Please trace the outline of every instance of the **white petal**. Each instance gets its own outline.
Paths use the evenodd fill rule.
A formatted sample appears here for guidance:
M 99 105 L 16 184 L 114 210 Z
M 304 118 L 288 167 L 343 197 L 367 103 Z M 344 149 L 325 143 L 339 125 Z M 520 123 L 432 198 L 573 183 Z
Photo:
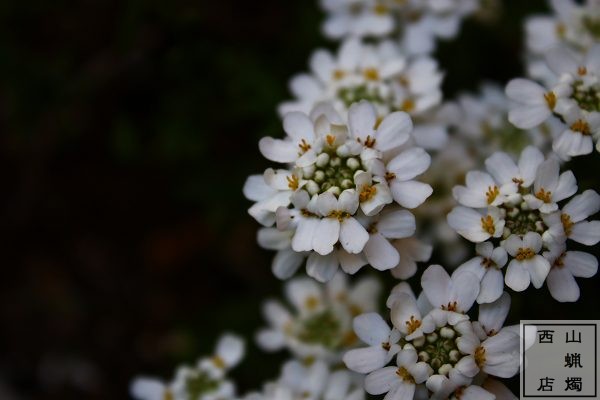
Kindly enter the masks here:
M 284 130 L 290 137 L 294 139 L 294 142 L 301 141 L 299 140 L 304 139 L 311 144 L 314 138 L 314 130 L 313 123 L 307 115 L 303 113 L 299 112 L 292 112 L 287 114 L 286 114 L 283 120 L 283 126 Z
M 319 222 L 318 227 L 315 229 L 312 244 L 314 250 L 321 255 L 326 255 L 333 252 L 333 247 L 338 241 L 340 233 L 340 221 L 336 218 L 322 218 Z
M 496 152 L 485 160 L 485 164 L 488 171 L 498 182 L 502 184 L 511 183 L 513 178 L 519 176 L 519 170 L 511 157 L 502 152 Z
M 364 100 L 351 106 L 348 112 L 348 125 L 351 133 L 354 138 L 359 138 L 364 139 L 368 136 L 374 139 L 374 128 L 377 118 L 377 114 L 372 104 Z
M 331 253 L 325 256 L 321 256 L 315 253 L 310 254 L 307 260 L 306 270 L 308 275 L 314 278 L 320 282 L 326 282 L 330 280 L 335 274 L 338 268 L 338 261 L 335 255 L 335 252 L 331 252 Z
M 312 244 L 316 229 L 318 229 L 320 220 L 317 218 L 306 218 L 299 223 L 296 231 L 292 240 L 292 246 L 293 250 L 299 252 L 306 251 L 310 251 L 314 248 Z
M 415 147 L 404 151 L 392 159 L 387 165 L 387 169 L 395 174 L 397 180 L 402 181 L 410 180 L 426 171 L 429 167 L 431 163 L 431 158 L 427 152 L 421 148 Z
M 295 251 L 291 249 L 287 249 L 278 252 L 275 256 L 272 263 L 272 271 L 275 276 L 280 279 L 287 279 L 293 275 L 298 269 L 304 260 L 304 255 Z
M 215 353 L 224 361 L 228 368 L 230 368 L 237 364 L 242 358 L 245 352 L 245 346 L 244 341 L 240 338 L 235 335 L 227 334 L 221 338 L 217 344 L 216 352 Z
M 575 73 L 578 69 L 579 66 L 577 62 L 573 53 L 565 47 L 558 47 L 553 49 L 552 49 L 545 53 L 546 62 L 550 69 L 559 76 L 565 73 Z
M 592 246 L 597 244 L 600 240 L 600 221 L 585 221 L 577 223 L 573 226 L 572 232 L 569 236 L 570 239 L 588 246 Z
M 510 295 L 505 292 L 494 302 L 480 305 L 479 310 L 479 317 L 478 319 L 488 335 L 489 335 L 491 331 L 498 333 L 503 325 L 509 311 L 511 302 Z
M 345 353 L 343 360 L 346 365 L 346 367 L 353 371 L 364 374 L 372 372 L 385 366 L 387 359 L 387 351 L 379 344 L 378 346 L 355 349 L 349 351 Z
M 379 345 L 388 342 L 391 330 L 390 328 L 380 315 L 376 313 L 367 313 L 355 317 L 353 321 L 353 327 L 356 334 L 361 340 L 371 346 Z
M 546 90 L 538 84 L 530 80 L 517 78 L 510 81 L 506 87 L 506 94 L 511 100 L 528 105 L 546 105 L 544 97 Z
M 393 387 L 397 386 L 400 382 L 397 375 L 396 376 L 397 367 L 386 367 L 370 373 L 365 379 L 364 385 L 365 391 L 370 394 L 377 395 L 385 393 L 390 391 Z
M 344 249 L 349 253 L 356 254 L 361 252 L 369 239 L 369 234 L 361 224 L 354 218 L 351 217 L 346 219 L 342 222 L 339 236 L 339 240 Z
M 449 300 L 451 281 L 449 275 L 440 265 L 432 265 L 424 271 L 421 279 L 421 283 L 424 293 L 426 294 L 427 298 L 432 305 L 437 308 L 447 305 L 450 299 Z
M 393 112 L 385 117 L 379 126 L 376 132 L 376 141 L 375 146 L 378 150 L 385 151 L 391 150 L 401 146 L 403 144 L 409 139 L 409 135 L 413 127 L 412 122 L 409 115 L 404 112 Z
M 529 273 L 522 264 L 522 263 L 516 260 L 512 260 L 508 265 L 505 278 L 505 282 L 507 286 L 514 290 L 518 292 L 525 290 L 529 286 L 530 282 L 530 275 Z
M 535 288 L 540 288 L 545 280 L 548 274 L 550 269 L 550 265 L 548 261 L 543 257 L 539 255 L 534 256 L 531 260 L 523 261 L 524 266 L 528 269 L 531 277 L 531 282 Z
M 272 161 L 282 163 L 290 163 L 295 161 L 298 157 L 298 149 L 294 143 L 290 141 L 286 141 L 269 137 L 264 137 L 259 142 L 259 150 L 264 157 Z
M 573 276 L 568 269 L 554 267 L 551 270 L 547 277 L 547 283 L 549 291 L 553 298 L 560 302 L 574 302 L 578 300 L 580 295 L 580 290 L 578 285 Z
M 398 265 L 400 258 L 398 251 L 392 246 L 388 240 L 379 233 L 376 233 L 371 235 L 363 250 L 368 262 L 375 268 L 381 271 L 393 268 Z
M 397 239 L 409 237 L 413 235 L 416 229 L 416 224 L 414 215 L 410 212 L 406 210 L 393 210 L 382 215 L 382 216 L 377 225 L 377 229 L 384 237 Z
M 409 209 L 415 208 L 422 204 L 434 192 L 431 186 L 425 183 L 414 181 L 409 181 L 401 182 L 395 179 L 391 183 L 391 189 L 394 200 L 400 205 Z
M 567 203 L 563 209 L 563 214 L 568 214 L 573 222 L 579 222 L 594 214 L 600 210 L 600 196 L 593 190 L 586 190 L 581 194 L 576 196 Z
M 588 253 L 577 251 L 568 251 L 565 255 L 563 261 L 567 269 L 576 277 L 590 278 L 596 274 L 598 269 L 598 262 L 597 258 L 593 255 Z

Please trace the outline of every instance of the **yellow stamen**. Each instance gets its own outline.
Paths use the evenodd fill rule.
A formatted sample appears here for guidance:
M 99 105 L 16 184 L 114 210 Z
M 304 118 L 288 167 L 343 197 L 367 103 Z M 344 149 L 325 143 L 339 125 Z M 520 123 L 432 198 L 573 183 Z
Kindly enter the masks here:
M 333 71 L 333 79 L 336 80 L 340 80 L 344 78 L 346 74 L 346 72 L 342 70 L 338 69 L 337 69 Z
M 405 367 L 399 367 L 396 373 L 400 379 L 401 379 L 406 382 L 415 384 L 415 382 L 414 378 L 412 376 Z
M 391 347 L 391 344 L 389 342 L 385 342 L 381 344 L 382 348 L 387 351 L 389 351 Z
M 365 311 L 360 306 L 353 304 L 352 303 L 349 307 L 349 310 L 352 316 L 357 316 L 363 313 Z
M 212 361 L 215 366 L 220 369 L 225 369 L 226 365 L 225 361 L 219 356 L 217 355 L 215 356 L 213 356 Z
M 379 80 L 379 74 L 377 69 L 373 68 L 368 68 L 363 71 L 363 72 L 365 79 L 376 81 L 374 80 Z
M 570 215 L 566 214 L 561 214 L 561 223 L 562 221 L 564 231 L 566 236 L 570 236 L 572 232 L 574 224 L 571 220 L 571 219 Z
M 535 252 L 530 248 L 525 248 L 519 247 L 515 258 L 520 261 L 532 259 L 535 255 Z
M 486 193 L 487 202 L 488 204 L 492 204 L 494 200 L 495 200 L 499 193 L 499 189 L 495 184 L 492 188 L 492 186 L 488 186 L 488 189 Z
M 389 181 L 395 178 L 396 177 L 395 173 L 390 172 L 386 172 L 385 177 L 386 180 Z
M 351 216 L 348 212 L 337 210 L 335 210 L 331 212 L 327 217 L 331 218 L 335 218 L 339 220 L 340 222 L 347 218 L 348 218 Z
M 553 110 L 556 104 L 557 99 L 555 94 L 551 91 L 544 94 L 544 99 L 546 100 L 548 107 L 552 110 Z
M 547 191 L 543 188 L 542 188 L 536 193 L 535 194 L 536 198 L 540 199 L 541 200 L 545 203 L 550 203 L 552 199 L 552 193 L 551 191 Z
M 175 400 L 175 398 L 173 394 L 170 390 L 166 389 L 163 395 L 163 400 Z
M 377 189 L 374 185 L 372 186 L 368 185 L 364 185 L 359 195 L 359 200 L 361 203 L 370 200 L 376 194 L 377 190 Z
M 415 105 L 414 101 L 410 99 L 407 99 L 403 101 L 400 107 L 400 110 L 406 112 L 410 112 L 414 110 L 415 106 Z
M 306 309 L 310 311 L 314 311 L 319 305 L 320 301 L 319 300 L 316 296 L 310 296 L 305 299 L 305 303 L 304 305 Z
M 336 137 L 333 135 L 326 135 L 326 140 L 329 146 L 332 146 L 334 144 Z
M 589 125 L 586 121 L 579 119 L 570 126 L 570 129 L 575 132 L 579 132 L 583 135 L 590 135 L 591 131 Z
M 307 151 L 311 149 L 311 145 L 308 143 L 307 143 L 305 139 L 302 139 L 300 143 L 298 145 L 301 151 L 301 154 L 303 154 L 307 152 Z
M 481 217 L 481 223 L 482 229 L 491 235 L 493 235 L 495 232 L 494 220 L 493 219 L 490 215 L 488 215 L 484 217 Z
M 564 36 L 566 32 L 566 27 L 564 24 L 560 23 L 558 23 L 555 28 L 557 36 L 560 37 L 564 37 Z
M 441 306 L 442 310 L 445 310 L 455 312 L 457 311 L 457 302 L 455 301 L 451 302 L 450 301 L 447 305 L 443 305 Z
M 290 176 L 286 177 L 288 184 L 289 189 L 294 191 L 298 189 L 299 185 L 299 178 L 295 175 Z
M 411 334 L 417 330 L 421 325 L 421 321 L 417 319 L 412 315 L 410 316 L 410 320 L 406 321 L 405 322 L 407 326 L 407 333 L 410 334 Z
M 483 346 L 479 346 L 475 351 L 474 356 L 475 361 L 477 365 L 481 368 L 485 364 L 486 360 L 485 354 L 486 352 L 485 348 Z
M 380 15 L 384 15 L 388 13 L 389 12 L 389 8 L 383 4 L 376 4 L 373 9 L 374 13 Z
M 585 66 L 582 66 L 578 67 L 577 73 L 581 76 L 583 76 L 587 74 L 587 68 Z

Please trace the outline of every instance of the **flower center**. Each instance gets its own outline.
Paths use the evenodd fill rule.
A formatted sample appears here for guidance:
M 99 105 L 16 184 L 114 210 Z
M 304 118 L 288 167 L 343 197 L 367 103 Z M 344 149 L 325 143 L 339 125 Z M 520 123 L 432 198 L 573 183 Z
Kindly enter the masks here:
M 377 87 L 373 87 L 362 83 L 361 85 L 344 87 L 338 89 L 337 97 L 340 98 L 346 107 L 350 107 L 353 103 L 365 100 L 375 104 L 388 104 L 392 101 L 390 96 L 384 97 L 379 91 Z M 365 79 L 373 81 L 371 73 L 369 78 L 366 72 L 364 74 Z
M 435 373 L 446 375 L 459 360 L 461 358 L 461 354 L 457 346 L 456 339 L 461 335 L 450 326 L 447 325 L 432 332 L 412 341 L 413 345 L 418 352 L 419 360 L 429 364 Z
M 529 232 L 536 232 L 542 234 L 547 228 L 542 219 L 539 211 L 527 209 L 523 210 L 521 205 L 511 206 L 503 205 L 501 209 L 503 210 L 505 222 L 505 231 L 503 237 L 506 238 L 512 234 L 516 234 L 522 236 Z M 536 196 L 542 200 L 544 200 L 546 196 L 552 194 L 549 192 L 543 192 L 543 194 L 541 189 Z M 538 197 L 539 193 L 542 198 Z
M 297 337 L 302 342 L 310 344 L 319 344 L 329 348 L 335 348 L 339 346 L 342 338 L 341 331 L 341 324 L 340 322 L 332 310 L 328 309 L 309 316 L 299 322 L 299 326 L 297 328 Z
M 203 371 L 198 371 L 196 370 L 191 372 L 189 376 L 186 377 L 185 384 L 185 390 L 187 394 L 189 399 L 194 400 L 198 400 L 202 398 L 205 394 L 212 392 L 218 389 L 219 385 L 218 381 L 211 378 Z
M 550 203 L 552 199 L 552 193 L 551 191 L 547 191 L 543 188 L 541 188 L 536 194 L 535 192 L 535 197 L 541 200 L 545 203 Z
M 356 171 L 364 168 L 359 158 L 355 157 L 340 157 L 334 152 L 326 151 L 319 154 L 314 165 L 314 170 L 307 171 L 306 168 L 303 173 L 303 178 L 307 180 L 306 184 L 303 188 L 308 191 L 311 195 L 323 193 L 327 191 L 331 191 L 338 196 L 343 190 L 355 188 L 355 184 L 353 178 Z
M 587 111 L 600 111 L 600 84 L 587 84 L 581 80 L 576 80 L 572 85 L 573 92 L 571 98 L 576 101 L 580 108 Z M 579 69 L 579 75 L 586 75 L 588 71 Z M 584 125 L 578 121 L 573 126 L 579 124 L 579 129 L 583 129 Z M 572 127 L 571 129 L 578 131 Z M 589 126 L 587 128 L 589 131 Z

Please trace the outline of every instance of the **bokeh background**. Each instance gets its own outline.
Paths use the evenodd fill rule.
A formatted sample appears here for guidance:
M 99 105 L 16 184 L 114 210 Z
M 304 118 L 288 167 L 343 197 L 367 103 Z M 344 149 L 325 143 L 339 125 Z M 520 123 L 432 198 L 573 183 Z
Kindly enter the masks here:
M 127 399 L 129 379 L 140 373 L 170 377 L 175 366 L 210 351 L 222 330 L 240 332 L 250 340 L 262 321 L 259 310 L 262 299 L 282 295 L 281 284 L 270 274 L 270 254 L 254 244 L 257 225 L 245 212 L 249 204 L 240 192 L 246 176 L 269 166 L 258 153 L 257 140 L 264 135 L 281 135 L 280 123 L 275 111 L 277 103 L 289 97 L 287 81 L 291 75 L 306 69 L 308 56 L 316 46 L 336 47 L 323 39 L 318 28 L 323 17 L 315 1 L 263 1 L 141 0 L 23 1 L 0 2 L 0 265 L 0 399 Z M 483 19 L 467 21 L 456 42 L 441 43 L 436 55 L 446 73 L 444 88 L 448 97 L 464 90 L 475 90 L 482 78 L 503 83 L 521 74 L 522 26 L 524 15 L 547 10 L 544 0 L 506 1 Z M 552 302 L 546 288 L 515 297 L 510 323 L 523 318 L 598 318 L 598 277 L 582 282 L 582 300 L 574 306 Z M 261 381 L 276 376 L 284 354 L 266 355 L 251 345 L 246 361 L 233 372 L 242 391 L 257 387 Z M 598 154 L 571 163 L 583 189 L 598 187 Z M 388 274 L 381 274 L 390 288 L 394 282 Z

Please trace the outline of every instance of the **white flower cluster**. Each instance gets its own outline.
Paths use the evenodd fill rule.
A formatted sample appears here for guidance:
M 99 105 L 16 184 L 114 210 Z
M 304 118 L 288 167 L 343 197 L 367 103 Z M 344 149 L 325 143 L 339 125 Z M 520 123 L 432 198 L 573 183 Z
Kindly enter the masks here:
M 255 336 L 260 347 L 267 351 L 288 350 L 294 358 L 283 365 L 279 378 L 240 398 L 225 373 L 239 361 L 244 351 L 242 341 L 228 334 L 220 340 L 214 356 L 202 359 L 195 368 L 181 367 L 170 383 L 140 377 L 132 384 L 132 395 L 139 400 L 365 400 L 366 394 L 385 395 L 385 400 L 468 400 L 517 399 L 497 378 L 510 378 L 519 372 L 519 326 L 503 327 L 512 300 L 504 285 L 517 292 L 546 283 L 552 296 L 560 302 L 574 302 L 581 296 L 575 277 L 591 277 L 597 273 L 598 261 L 594 255 L 573 248 L 572 242 L 591 247 L 600 241 L 600 221 L 587 221 L 600 210 L 600 196 L 593 190 L 580 190 L 572 171 L 561 172 L 561 162 L 593 151 L 593 141 L 600 151 L 600 1 L 589 0 L 582 6 L 570 0 L 551 0 L 555 15 L 532 18 L 527 22 L 529 75 L 544 84 L 525 79 L 513 79 L 504 91 L 486 84 L 479 95 L 462 95 L 444 104 L 441 86 L 443 75 L 431 54 L 437 38 L 454 38 L 463 18 L 477 10 L 479 0 L 321 0 L 327 15 L 323 31 L 331 38 L 343 40 L 337 52 L 317 49 L 310 59 L 310 72 L 296 75 L 289 84 L 294 98 L 279 105 L 285 137 L 260 139 L 259 150 L 266 159 L 281 165 L 247 179 L 243 194 L 254 203 L 248 213 L 262 225 L 257 234 L 260 246 L 276 252 L 271 268 L 277 279 L 290 279 L 284 286 L 290 308 L 274 300 L 264 303 L 263 313 L 268 325 Z M 404 280 L 417 274 L 417 263 L 429 261 L 434 248 L 415 236 L 417 221 L 443 256 L 445 244 L 451 267 L 465 261 L 450 275 L 439 264 L 428 267 L 421 276 L 422 291 L 417 297 L 405 281 L 395 286 L 387 300 L 392 327 L 378 312 L 379 282 L 372 277 L 350 281 L 365 264 Z M 476 244 L 473 258 L 472 249 L 457 241 L 459 235 Z M 473 322 L 467 313 L 479 302 L 478 320 Z M 305 264 L 308 277 L 291 278 Z M 475 170 L 483 163 L 488 172 Z
M 300 111 L 308 114 L 320 102 L 331 102 L 345 120 L 350 105 L 361 100 L 367 100 L 376 107 L 378 114 L 381 118 L 394 111 L 404 111 L 413 116 L 422 115 L 440 103 L 442 96 L 440 87 L 443 77 L 435 60 L 427 56 L 410 57 L 405 54 L 397 44 L 390 40 L 384 40 L 375 44 L 367 44 L 356 38 L 349 38 L 342 43 L 336 55 L 324 49 L 316 50 L 310 60 L 311 74 L 298 74 L 290 82 L 290 89 L 296 99 L 280 104 L 279 111 L 282 116 L 292 111 Z
M 477 249 L 478 256 L 459 267 L 457 271 L 469 271 L 476 274 L 481 282 L 481 293 L 477 299 L 479 303 L 493 302 L 501 296 L 505 284 L 516 291 L 524 291 L 530 284 L 539 289 L 548 276 L 548 286 L 553 297 L 560 301 L 576 301 L 579 297 L 579 289 L 573 277 L 591 277 L 597 272 L 597 259 L 587 253 L 566 251 L 567 239 L 589 246 L 597 244 L 600 239 L 600 221 L 587 222 L 586 218 L 600 210 L 600 196 L 592 189 L 574 197 L 561 208 L 558 203 L 570 198 L 577 192 L 577 183 L 572 171 L 560 172 L 559 162 L 554 158 L 546 158 L 536 147 L 527 147 L 521 154 L 517 165 L 507 153 L 498 152 L 486 159 L 485 163 L 488 173 L 473 170 L 466 175 L 466 186 L 455 186 L 453 195 L 461 205 L 454 208 L 448 216 L 448 223 L 463 237 L 478 244 Z M 501 270 L 509 262 L 504 280 Z
M 399 268 L 398 275 L 408 275 L 406 268 L 414 269 L 412 263 L 401 263 L 400 245 L 395 245 L 397 239 L 410 238 L 416 230 L 414 215 L 408 211 L 422 204 L 432 193 L 431 186 L 414 180 L 430 166 L 430 156 L 422 149 L 407 144 L 412 128 L 411 118 L 405 112 L 393 112 L 379 120 L 375 108 L 365 100 L 350 106 L 347 125 L 329 103 L 314 108 L 310 116 L 300 112 L 287 113 L 282 124 L 287 135 L 284 139 L 264 138 L 258 143 L 262 154 L 269 160 L 285 164 L 287 168 L 277 170 L 269 169 L 262 175 L 250 176 L 243 190 L 249 199 L 256 201 L 248 212 L 267 229 L 259 231 L 259 243 L 267 248 L 279 250 L 273 264 L 273 273 L 283 280 L 294 274 L 305 258 L 307 274 L 322 282 L 330 281 L 340 266 L 345 273 L 354 274 L 367 263 L 381 271 Z M 423 259 L 422 254 L 407 254 L 407 258 Z
M 585 53 L 600 40 L 600 3 L 596 0 L 586 0 L 582 4 L 573 0 L 549 0 L 549 4 L 553 12 L 553 15 L 538 15 L 528 18 L 525 25 L 527 54 L 529 60 L 528 65 L 528 71 L 531 76 L 538 79 L 552 79 L 553 73 L 547 67 L 543 61 L 544 54 L 555 47 L 562 46 L 566 47 L 573 51 Z
M 294 309 L 292 313 L 280 303 L 274 300 L 266 302 L 263 308 L 263 313 L 270 326 L 257 334 L 257 342 L 266 352 L 287 348 L 298 360 L 319 360 L 332 364 L 339 363 L 345 351 L 356 346 L 358 342 L 352 328 L 352 320 L 357 314 L 376 311 L 381 287 L 377 280 L 370 278 L 364 278 L 349 286 L 346 275 L 339 273 L 325 285 L 321 285 L 309 278 L 296 278 L 286 283 L 285 290 L 286 296 Z
M 322 361 L 316 361 L 308 364 L 293 360 L 284 364 L 280 378 L 276 381 L 265 384 L 262 391 L 246 395 L 239 400 L 355 400 L 365 400 L 365 393 L 362 387 L 362 382 L 347 370 L 334 370 Z
M 368 313 L 355 317 L 354 324 L 356 335 L 369 346 L 346 352 L 344 360 L 349 369 L 366 374 L 365 389 L 370 394 L 386 394 L 386 400 L 429 399 L 493 399 L 502 395 L 517 399 L 501 383 L 491 377 L 509 378 L 519 371 L 519 339 L 518 326 L 502 328 L 510 306 L 510 297 L 506 293 L 493 303 L 480 306 L 478 321 L 471 321 L 466 313 L 470 309 L 479 293 L 478 277 L 470 272 L 463 272 L 450 277 L 440 265 L 432 265 L 424 273 L 421 281 L 423 293 L 417 298 L 406 284 L 400 283 L 392 292 L 387 303 L 391 310 L 391 328 L 378 313 Z M 387 366 L 395 359 L 395 365 Z
M 182 366 L 178 368 L 173 379 L 168 383 L 154 378 L 142 377 L 137 378 L 132 382 L 130 391 L 133 398 L 139 400 L 212 400 L 233 399 L 235 395 L 235 386 L 233 382 L 227 379 L 226 373 L 238 364 L 244 356 L 245 348 L 244 342 L 238 336 L 226 334 L 219 339 L 213 356 L 200 358 L 195 366 Z
M 326 36 L 335 39 L 347 37 L 383 37 L 399 33 L 403 47 L 412 54 L 431 53 L 435 48 L 435 42 L 436 38 L 451 39 L 457 35 L 462 19 L 477 10 L 478 0 L 366 0 L 321 0 L 321 5 L 328 15 L 323 27 Z
M 589 1 L 583 6 L 569 0 L 550 1 L 556 15 L 549 17 L 536 17 L 527 22 L 529 57 L 534 60 L 529 69 L 531 78 L 541 80 L 543 85 L 531 80 L 519 78 L 509 82 L 506 88 L 506 94 L 514 103 L 509 115 L 509 120 L 516 126 L 523 129 L 529 129 L 538 126 L 545 121 L 552 120 L 561 125 L 561 133 L 553 140 L 553 150 L 564 160 L 591 153 L 596 140 L 596 149 L 600 151 L 598 141 L 600 134 L 600 4 L 596 1 Z

